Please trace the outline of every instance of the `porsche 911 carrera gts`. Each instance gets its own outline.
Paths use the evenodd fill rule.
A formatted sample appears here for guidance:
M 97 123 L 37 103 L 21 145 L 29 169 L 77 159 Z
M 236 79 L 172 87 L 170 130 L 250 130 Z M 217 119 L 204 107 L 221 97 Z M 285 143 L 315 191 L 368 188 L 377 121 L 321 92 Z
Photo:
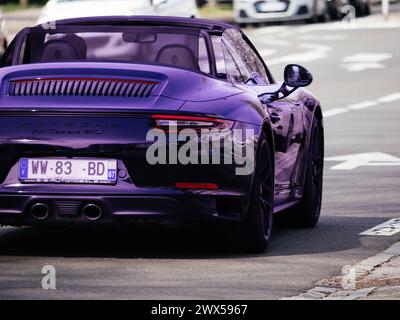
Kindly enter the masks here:
M 312 75 L 304 68 L 293 63 L 285 67 L 283 82 L 276 82 L 267 66 L 246 36 L 238 27 L 219 22 L 190 18 L 135 16 L 68 19 L 25 29 L 19 32 L 7 49 L 0 63 L 0 224 L 16 226 L 116 226 L 140 223 L 211 223 L 220 228 L 222 237 L 229 237 L 236 248 L 250 252 L 262 252 L 270 240 L 274 217 L 282 222 L 298 227 L 314 227 L 318 221 L 321 207 L 324 141 L 322 114 L 319 100 L 303 88 L 312 82 Z

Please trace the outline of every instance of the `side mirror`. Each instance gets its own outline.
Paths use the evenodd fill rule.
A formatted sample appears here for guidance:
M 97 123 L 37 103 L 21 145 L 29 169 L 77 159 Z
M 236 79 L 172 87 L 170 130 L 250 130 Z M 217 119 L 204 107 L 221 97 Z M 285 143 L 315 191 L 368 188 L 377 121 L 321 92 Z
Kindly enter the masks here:
M 291 87 L 295 88 L 304 87 L 310 85 L 312 82 L 313 78 L 310 72 L 305 68 L 299 65 L 294 64 L 290 64 L 285 67 L 284 72 L 284 80 L 285 84 Z
M 312 83 L 313 78 L 310 72 L 305 68 L 299 65 L 294 64 L 290 64 L 285 67 L 284 72 L 284 81 L 282 85 L 277 92 L 269 93 L 260 94 L 259 98 L 263 104 L 268 103 L 284 98 L 288 96 L 298 88 L 307 86 Z

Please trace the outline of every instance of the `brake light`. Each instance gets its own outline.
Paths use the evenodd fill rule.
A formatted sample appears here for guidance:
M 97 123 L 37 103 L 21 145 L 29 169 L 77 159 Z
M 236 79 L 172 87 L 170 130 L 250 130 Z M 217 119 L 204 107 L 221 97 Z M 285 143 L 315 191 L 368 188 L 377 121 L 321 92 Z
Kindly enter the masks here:
M 191 183 L 183 182 L 177 182 L 176 184 L 175 182 L 175 187 L 182 189 L 199 189 L 214 190 L 218 189 L 218 185 L 217 185 L 213 183 L 199 183 L 189 182 Z
M 156 114 L 151 117 L 155 123 L 155 127 L 167 132 L 171 131 L 171 128 L 176 128 L 177 131 L 188 128 L 196 130 L 207 129 L 229 130 L 233 127 L 234 121 L 218 118 L 198 116 L 174 115 L 164 115 Z

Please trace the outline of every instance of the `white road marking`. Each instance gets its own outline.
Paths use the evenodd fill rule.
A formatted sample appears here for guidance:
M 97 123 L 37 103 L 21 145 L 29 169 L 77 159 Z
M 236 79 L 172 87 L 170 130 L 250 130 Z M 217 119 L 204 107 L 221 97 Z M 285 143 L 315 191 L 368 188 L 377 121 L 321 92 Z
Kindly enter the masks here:
M 277 39 L 273 38 L 260 38 L 262 39 L 257 39 L 255 42 L 259 43 L 263 45 L 267 45 L 270 46 L 271 44 L 275 46 L 288 46 L 292 43 L 286 40 Z
M 391 29 L 396 28 L 394 29 L 400 28 L 400 23 L 396 22 L 366 22 L 360 19 L 356 19 L 355 23 L 350 26 L 350 29 L 348 25 L 341 22 L 335 22 L 322 24 L 318 24 L 303 26 L 298 28 L 297 31 L 300 33 L 307 33 L 311 31 L 339 30 L 349 30 L 378 29 Z
M 400 232 L 400 218 L 396 218 L 388 221 L 384 223 L 378 225 L 359 234 L 359 235 L 376 236 L 391 236 L 399 232 Z
M 396 93 L 390 94 L 386 96 L 379 98 L 378 101 L 381 102 L 385 103 L 392 102 L 398 100 L 400 100 L 400 92 L 398 93 Z
M 323 112 L 324 119 L 325 118 L 326 118 L 340 114 L 350 111 L 346 108 L 335 108 Z
M 367 101 L 363 102 L 350 105 L 346 108 L 353 110 L 359 110 L 374 106 L 378 105 L 378 102 L 374 101 Z
M 255 30 L 251 30 L 245 31 L 250 35 L 255 36 L 272 35 L 277 34 L 281 37 L 281 34 L 295 36 L 299 34 L 307 34 L 311 31 L 342 30 L 347 30 L 349 29 L 347 25 L 340 22 L 332 22 L 330 23 L 318 24 L 299 26 L 270 26 L 259 28 Z M 356 19 L 354 24 L 350 30 L 389 29 L 395 29 L 400 28 L 400 23 L 392 21 L 366 21 L 368 18 Z
M 274 49 L 262 49 L 258 51 L 260 55 L 264 58 L 268 58 L 268 57 L 273 55 L 278 51 Z
M 304 43 L 299 45 L 300 48 L 308 50 L 308 51 L 291 54 L 275 58 L 268 61 L 268 65 L 274 65 L 286 63 L 295 61 L 296 63 L 303 62 L 307 62 L 316 60 L 321 59 L 326 57 L 331 48 L 331 46 L 308 43 Z
M 343 58 L 342 61 L 345 62 L 378 62 L 392 58 L 393 55 L 389 53 L 359 53 L 357 54 L 348 56 Z
M 396 92 L 382 97 L 377 99 L 378 100 L 370 100 L 362 102 L 349 105 L 347 107 L 330 109 L 323 112 L 324 118 L 328 118 L 333 116 L 355 110 L 361 110 L 366 108 L 378 106 L 383 103 L 388 103 L 393 102 L 397 100 L 400 100 L 400 92 Z
M 381 62 L 388 59 L 393 58 L 393 55 L 389 53 L 360 53 L 352 55 L 342 58 L 343 65 L 340 66 L 350 72 L 357 72 L 366 70 L 371 69 L 382 69 L 386 66 Z
M 348 72 L 358 72 L 370 69 L 383 69 L 386 67 L 383 64 L 374 62 L 362 62 L 360 63 L 341 64 L 340 66 Z
M 258 36 L 261 35 L 272 34 L 276 33 L 280 33 L 288 30 L 290 28 L 287 26 L 269 26 L 271 27 L 267 27 L 259 28 L 255 30 L 251 31 L 251 33 Z
M 298 39 L 303 40 L 307 40 L 307 41 L 311 40 L 311 41 L 315 40 L 320 41 L 327 41 L 342 40 L 347 38 L 347 36 L 339 34 L 328 34 L 324 35 L 318 34 L 315 35 L 311 34 L 306 34 L 298 37 Z
M 334 157 L 329 157 L 325 158 L 325 161 L 337 161 L 341 163 L 330 168 L 332 170 L 352 170 L 364 166 L 400 166 L 400 158 L 385 153 L 379 152 L 372 152 L 370 153 L 363 153 L 346 155 Z

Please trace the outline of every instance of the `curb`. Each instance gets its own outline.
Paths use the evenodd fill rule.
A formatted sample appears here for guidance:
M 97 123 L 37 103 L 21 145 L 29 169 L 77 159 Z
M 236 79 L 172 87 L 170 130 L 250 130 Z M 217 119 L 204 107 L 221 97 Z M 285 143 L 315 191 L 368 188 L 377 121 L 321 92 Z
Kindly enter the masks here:
M 400 267 L 394 267 L 396 273 L 394 277 L 385 277 L 385 273 L 381 271 L 381 276 L 369 278 L 372 273 L 379 273 L 380 269 L 384 269 L 384 265 L 390 262 L 392 259 L 400 257 L 400 242 L 397 242 L 387 249 L 376 255 L 368 258 L 353 266 L 345 266 L 342 270 L 342 274 L 334 277 L 321 280 L 316 283 L 315 286 L 307 291 L 296 296 L 282 298 L 282 300 L 355 300 L 368 297 L 375 292 L 381 292 L 390 290 L 390 288 L 398 288 L 400 283 Z

